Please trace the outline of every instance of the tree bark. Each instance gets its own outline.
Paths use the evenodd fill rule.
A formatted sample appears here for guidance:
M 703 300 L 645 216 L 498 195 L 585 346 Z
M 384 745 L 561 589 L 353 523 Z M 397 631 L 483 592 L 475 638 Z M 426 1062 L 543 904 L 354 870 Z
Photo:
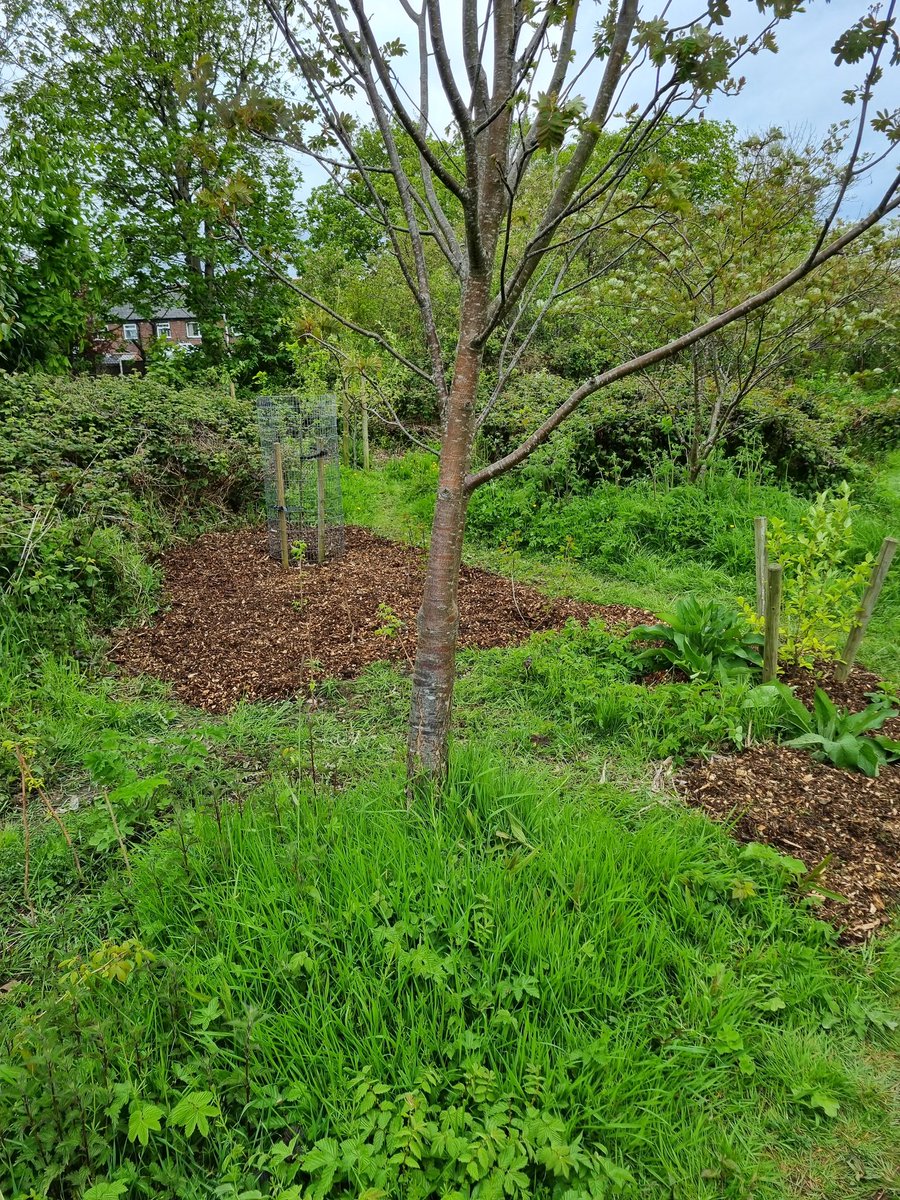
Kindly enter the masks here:
M 475 433 L 477 391 L 481 365 L 481 353 L 472 343 L 486 312 L 488 290 L 485 280 L 469 280 L 464 301 L 462 329 L 447 406 L 446 425 L 441 452 L 435 511 L 422 600 L 417 623 L 417 648 L 414 669 L 407 761 L 408 790 L 410 797 L 424 784 L 439 783 L 446 776 L 458 629 L 458 590 L 466 512 L 470 493 L 466 485 Z

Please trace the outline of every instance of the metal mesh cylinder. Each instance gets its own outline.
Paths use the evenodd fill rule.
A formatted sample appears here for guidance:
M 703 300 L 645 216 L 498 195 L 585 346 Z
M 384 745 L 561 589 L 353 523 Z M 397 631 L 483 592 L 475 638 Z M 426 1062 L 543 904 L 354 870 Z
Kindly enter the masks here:
M 344 521 L 342 501 L 336 400 L 333 395 L 307 397 L 286 393 L 260 397 L 258 403 L 258 424 L 262 457 L 269 553 L 272 558 L 282 561 L 286 547 L 289 563 L 321 562 L 342 557 L 344 550 Z

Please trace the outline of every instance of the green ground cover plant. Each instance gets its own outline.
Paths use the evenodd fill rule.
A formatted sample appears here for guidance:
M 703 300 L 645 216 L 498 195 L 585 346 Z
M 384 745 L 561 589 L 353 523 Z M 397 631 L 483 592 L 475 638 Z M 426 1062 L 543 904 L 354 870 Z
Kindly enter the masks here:
M 471 751 L 459 756 L 440 808 L 407 814 L 398 773 L 388 772 L 340 793 L 282 784 L 240 805 L 183 807 L 165 829 L 131 851 L 133 883 L 116 878 L 96 893 L 91 919 L 104 912 L 104 936 L 74 954 L 54 955 L 37 981 L 20 983 L 3 1001 L 3 1187 L 14 1196 L 33 1188 L 52 1197 L 120 1183 L 123 1195 L 322 1197 L 346 1195 L 728 1196 L 789 1194 L 784 1162 L 830 1145 L 847 1111 L 867 1131 L 856 1180 L 834 1195 L 860 1194 L 891 1176 L 886 1077 L 861 1070 L 857 1047 L 888 1035 L 891 961 L 836 955 L 827 930 L 787 898 L 790 871 L 739 850 L 700 816 L 655 804 L 611 805 L 589 787 L 564 793 L 546 772 L 503 773 Z
M 776 682 L 759 687 L 747 701 L 751 705 L 775 706 L 777 724 L 795 735 L 786 741 L 786 745 L 807 749 L 818 759 L 830 761 L 833 765 L 857 770 L 876 778 L 882 765 L 900 759 L 900 741 L 878 733 L 886 721 L 897 715 L 898 710 L 891 698 L 883 694 L 871 693 L 870 702 L 862 711 L 852 712 L 835 705 L 822 688 L 815 688 L 813 710 L 808 709 L 784 683 Z
M 775 704 L 754 705 L 751 679 L 710 677 L 643 687 L 633 645 L 598 622 L 537 636 L 523 646 L 462 654 L 454 773 L 442 805 L 408 814 L 402 792 L 402 731 L 410 697 L 407 671 L 380 663 L 355 682 L 326 681 L 294 703 L 243 706 L 218 719 L 173 704 L 161 684 L 111 675 L 96 624 L 149 611 L 159 584 L 147 558 L 173 537 L 253 512 L 253 444 L 246 409 L 192 390 L 158 393 L 141 382 L 90 384 L 124 404 L 121 425 L 87 421 L 83 397 L 15 380 L 44 404 L 55 437 L 46 478 L 14 408 L 18 521 L 28 482 L 59 516 L 60 556 L 35 564 L 48 581 L 82 553 L 99 564 L 101 585 L 78 565 L 67 593 L 8 593 L 0 613 L 0 922 L 6 934 L 0 1016 L 0 1191 L 11 1200 L 108 1200 L 112 1197 L 338 1198 L 535 1196 L 864 1200 L 895 1185 L 897 937 L 854 952 L 839 947 L 803 881 L 814 868 L 761 846 L 738 848 L 725 832 L 671 800 L 659 780 L 686 757 L 774 736 L 780 720 Z M 710 596 L 710 615 L 752 589 L 752 517 L 761 510 L 799 521 L 810 501 L 747 470 L 717 465 L 698 486 L 678 486 L 675 473 L 558 495 L 525 471 L 473 515 L 468 555 L 488 567 L 585 599 L 669 610 L 685 592 Z M 344 478 L 348 518 L 424 546 L 436 477 L 432 458 L 417 453 Z M 891 459 L 858 485 L 851 558 L 860 559 L 889 531 L 899 499 Z M 862 658 L 887 673 L 896 656 L 897 590 L 890 579 Z M 230 446 L 208 477 L 199 468 L 207 439 Z M 115 532 L 126 569 L 113 569 L 99 540 Z M 160 457 L 146 474 L 132 469 L 152 445 Z M 56 407 L 72 403 L 74 433 Z
M 638 660 L 650 667 L 668 666 L 679 669 L 692 678 L 718 678 L 724 681 L 739 675 L 747 675 L 762 665 L 761 650 L 763 638 L 754 632 L 746 618 L 734 608 L 718 600 L 701 601 L 691 595 L 678 600 L 670 612 L 659 614 L 658 624 L 637 626 L 631 633 L 631 639 L 659 642 L 638 652 Z
M 809 501 L 801 495 L 764 481 L 754 469 L 724 463 L 696 486 L 648 479 L 622 487 L 607 483 L 559 498 L 526 472 L 480 489 L 473 499 L 467 531 L 474 549 L 493 551 L 514 541 L 521 559 L 535 561 L 535 578 L 556 579 L 563 590 L 576 589 L 581 599 L 601 598 L 661 609 L 685 592 L 735 603 L 753 597 L 753 517 L 765 514 L 771 523 L 783 522 L 786 538 L 794 538 L 809 516 Z M 900 520 L 900 489 L 891 468 L 866 471 L 852 488 L 853 521 L 827 548 L 828 556 L 840 556 L 841 578 L 862 579 L 867 558 L 876 556 L 884 536 L 895 536 Z M 878 673 L 891 680 L 900 680 L 900 571 L 890 571 L 865 641 L 860 661 L 877 666 Z M 809 602 L 808 633 L 823 642 L 822 622 L 816 614 L 826 596 L 813 588 L 818 575 L 805 574 L 797 605 Z M 856 601 L 844 587 L 837 609 L 830 601 L 825 613 L 831 623 L 830 647 Z

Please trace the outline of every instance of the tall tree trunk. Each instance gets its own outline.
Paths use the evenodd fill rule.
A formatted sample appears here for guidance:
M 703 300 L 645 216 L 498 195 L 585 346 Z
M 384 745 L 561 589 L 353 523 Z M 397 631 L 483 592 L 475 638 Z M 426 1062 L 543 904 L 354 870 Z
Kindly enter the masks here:
M 440 782 L 446 773 L 458 630 L 458 586 L 468 495 L 465 482 L 470 465 L 475 431 L 475 410 L 482 352 L 472 347 L 472 339 L 484 315 L 488 288 L 483 281 L 470 281 L 463 307 L 462 332 L 447 406 L 446 427 L 441 453 L 435 512 L 422 601 L 417 624 L 418 639 L 414 670 L 406 771 L 411 789 L 424 782 Z

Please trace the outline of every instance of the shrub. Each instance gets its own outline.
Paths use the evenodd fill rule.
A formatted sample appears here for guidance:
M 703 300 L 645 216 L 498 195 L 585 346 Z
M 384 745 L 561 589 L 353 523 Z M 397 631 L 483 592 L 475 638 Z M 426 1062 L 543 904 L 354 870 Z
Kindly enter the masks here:
M 844 483 L 836 494 L 828 491 L 821 492 L 794 528 L 778 517 L 770 517 L 768 525 L 768 552 L 770 561 L 779 563 L 782 569 L 781 654 L 785 661 L 812 667 L 815 659 L 836 659 L 845 644 L 862 589 L 870 573 L 873 556 L 869 553 L 854 565 L 853 511 L 848 484 Z
M 878 398 L 867 404 L 858 405 L 850 427 L 850 434 L 856 444 L 865 452 L 875 452 L 893 449 L 900 445 L 900 393 L 895 391 Z
M 666 377 L 665 400 L 639 380 L 630 380 L 604 391 L 581 406 L 544 447 L 537 451 L 528 470 L 556 494 L 569 494 L 601 481 L 628 482 L 655 476 L 666 463 L 677 477 L 683 477 L 692 433 L 691 399 L 676 379 Z M 847 454 L 847 429 L 862 404 L 860 389 L 848 385 L 780 383 L 755 389 L 745 400 L 716 451 L 716 462 L 730 464 L 752 455 L 766 479 L 781 480 L 803 489 L 827 486 L 845 478 L 853 469 Z M 491 457 L 504 453 L 530 433 L 572 389 L 572 380 L 539 369 L 515 379 L 486 422 L 482 440 L 482 453 Z M 873 432 L 880 421 L 888 438 L 891 419 L 890 405 L 876 417 L 876 402 L 868 401 Z M 835 402 L 833 391 L 841 391 L 840 403 Z
M 0 375 L 0 517 L 5 535 L 0 541 L 0 586 L 13 601 L 52 626 L 66 608 L 75 608 L 101 626 L 147 608 L 156 577 L 143 561 L 174 536 L 244 507 L 256 494 L 257 467 L 252 406 L 221 391 L 176 387 L 134 376 L 123 379 Z

